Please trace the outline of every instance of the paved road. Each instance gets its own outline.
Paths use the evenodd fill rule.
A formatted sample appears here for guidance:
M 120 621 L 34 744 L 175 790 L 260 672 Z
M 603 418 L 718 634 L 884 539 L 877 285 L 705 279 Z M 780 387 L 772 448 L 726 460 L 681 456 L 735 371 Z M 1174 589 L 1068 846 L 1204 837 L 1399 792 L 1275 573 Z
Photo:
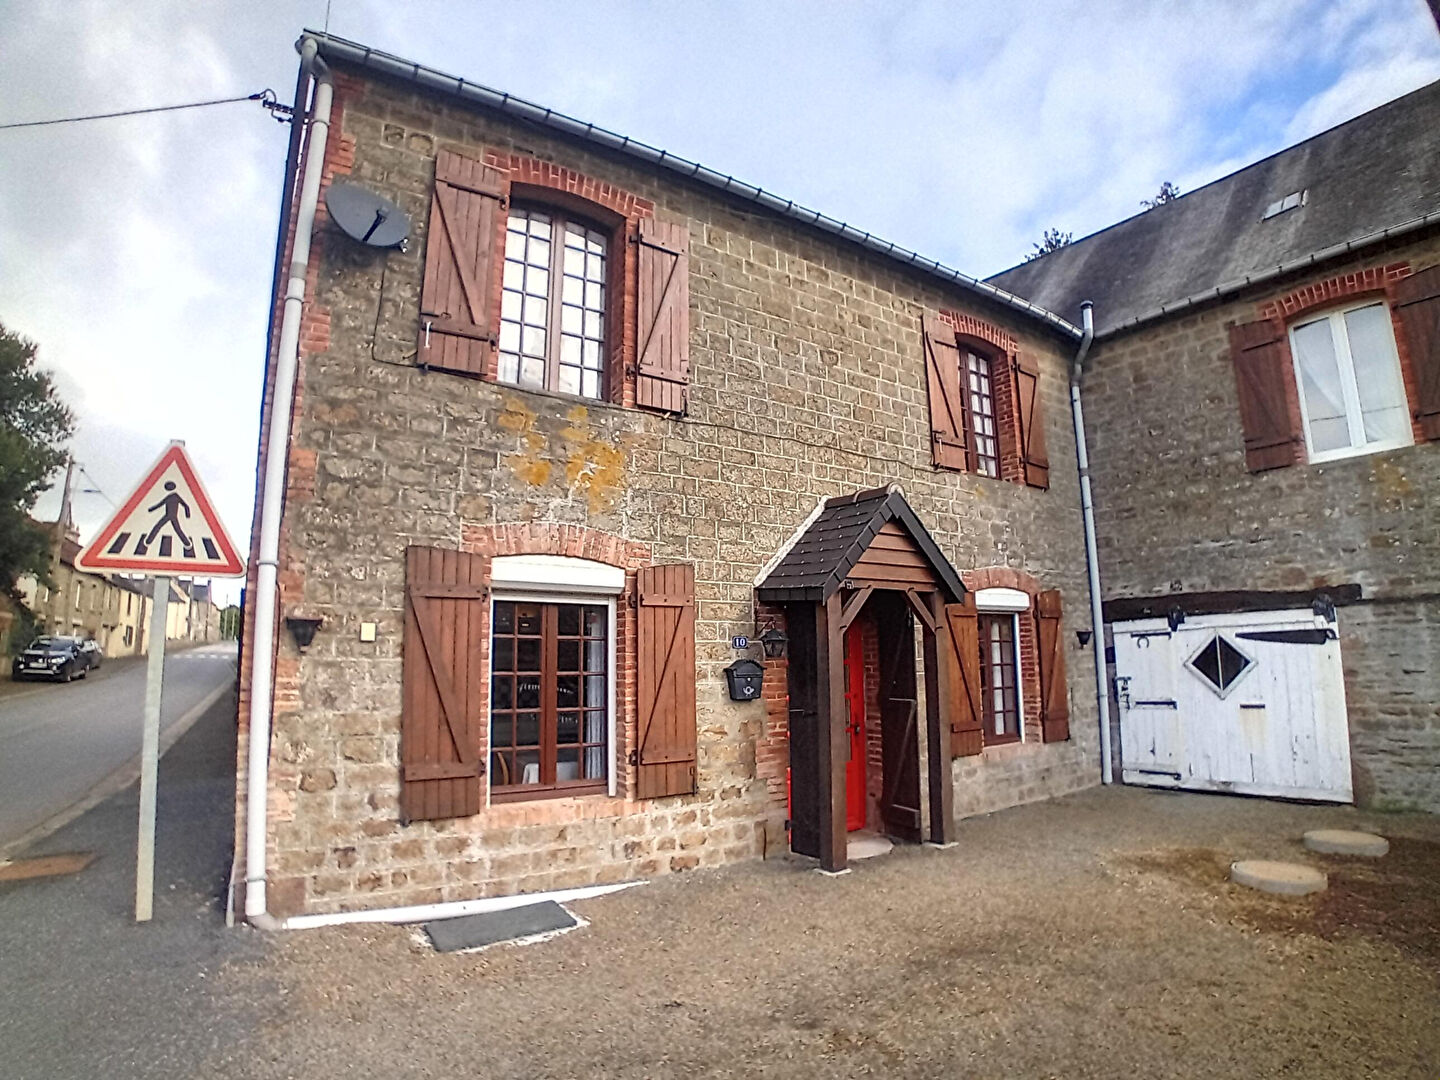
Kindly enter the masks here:
M 95 787 L 131 761 L 140 751 L 145 679 L 144 662 L 122 661 L 109 663 L 83 680 L 67 684 L 40 684 L 0 699 L 0 849 L 85 798 Z M 232 642 L 176 651 L 166 657 L 162 718 L 162 746 L 165 731 L 181 721 L 218 688 L 233 685 L 237 650 Z

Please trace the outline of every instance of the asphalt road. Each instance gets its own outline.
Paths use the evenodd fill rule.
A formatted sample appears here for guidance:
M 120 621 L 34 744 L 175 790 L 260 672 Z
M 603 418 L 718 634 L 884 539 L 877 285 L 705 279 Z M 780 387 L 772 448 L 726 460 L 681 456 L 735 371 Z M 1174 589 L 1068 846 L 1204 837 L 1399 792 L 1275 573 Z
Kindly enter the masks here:
M 0 849 L 78 803 L 139 754 L 145 686 L 144 661 L 111 661 L 84 679 L 68 684 L 36 683 L 0 699 Z M 174 652 L 166 657 L 161 722 L 163 747 L 166 731 L 185 719 L 217 690 L 234 684 L 236 657 L 235 643 L 218 643 Z

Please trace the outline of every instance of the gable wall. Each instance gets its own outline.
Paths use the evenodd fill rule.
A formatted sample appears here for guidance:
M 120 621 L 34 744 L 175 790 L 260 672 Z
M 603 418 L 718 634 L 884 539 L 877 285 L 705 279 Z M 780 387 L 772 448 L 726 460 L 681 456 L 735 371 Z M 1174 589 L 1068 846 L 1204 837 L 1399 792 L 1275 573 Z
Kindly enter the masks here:
M 1221 590 L 1297 590 L 1349 583 L 1361 584 L 1366 602 L 1341 609 L 1339 619 L 1357 796 L 1362 802 L 1440 809 L 1440 558 L 1440 444 L 1431 443 L 1316 465 L 1302 463 L 1253 475 L 1247 469 L 1227 327 L 1270 315 L 1271 305 L 1310 285 L 1405 264 L 1417 271 L 1440 261 L 1440 237 L 1432 234 L 1274 282 L 1236 298 L 1104 340 L 1095 347 L 1084 387 L 1103 587 L 1106 599 Z
M 1064 370 L 1070 350 L 999 308 L 747 207 L 515 125 L 341 72 L 330 166 L 397 200 L 416 222 L 409 253 L 384 256 L 352 244 L 321 222 L 311 271 L 280 575 L 281 611 L 323 616 L 325 628 L 302 658 L 281 626 L 272 763 L 272 899 L 277 913 L 416 903 L 614 881 L 783 850 L 785 723 L 767 671 L 767 704 L 728 702 L 721 669 L 736 657 L 729 638 L 757 632 L 752 583 L 756 573 L 824 497 L 897 482 L 956 569 L 1008 565 L 1064 592 L 1068 621 L 1085 623 L 1083 548 Z M 607 550 L 629 568 L 649 562 L 691 561 L 696 568 L 699 705 L 698 794 L 643 802 L 629 800 L 624 755 L 634 691 L 621 661 L 621 795 L 490 806 L 475 818 L 399 826 L 396 812 L 405 545 L 463 547 L 486 555 L 514 550 Z M 441 147 L 477 156 L 519 154 L 555 162 L 652 202 L 656 217 L 690 225 L 690 415 L 679 421 L 622 407 L 414 370 L 405 358 L 414 348 L 434 154 Z M 919 318 L 923 307 L 951 309 L 1000 327 L 1041 364 L 1051 490 L 932 469 Z M 1086 697 L 1089 657 L 1069 630 L 1073 741 L 1005 748 L 966 762 L 955 804 L 970 813 L 1077 789 L 1098 782 L 1094 703 Z M 378 642 L 359 643 L 359 622 L 378 622 Z M 240 814 L 245 780 L 242 708 Z

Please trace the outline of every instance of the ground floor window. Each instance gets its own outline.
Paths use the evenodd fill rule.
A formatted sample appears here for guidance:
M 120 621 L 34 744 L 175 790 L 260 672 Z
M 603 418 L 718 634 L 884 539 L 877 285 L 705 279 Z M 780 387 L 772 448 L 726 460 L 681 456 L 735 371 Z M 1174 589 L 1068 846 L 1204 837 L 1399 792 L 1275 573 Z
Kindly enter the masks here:
M 491 790 L 494 797 L 528 797 L 548 790 L 572 794 L 607 790 L 609 765 L 611 604 L 604 602 L 552 602 L 496 599 L 492 614 L 490 774 Z
M 1022 725 L 1018 684 L 1017 617 L 1013 613 L 995 614 L 982 613 L 979 617 L 979 632 L 981 655 L 980 668 L 984 719 L 983 740 L 986 745 L 1020 741 Z

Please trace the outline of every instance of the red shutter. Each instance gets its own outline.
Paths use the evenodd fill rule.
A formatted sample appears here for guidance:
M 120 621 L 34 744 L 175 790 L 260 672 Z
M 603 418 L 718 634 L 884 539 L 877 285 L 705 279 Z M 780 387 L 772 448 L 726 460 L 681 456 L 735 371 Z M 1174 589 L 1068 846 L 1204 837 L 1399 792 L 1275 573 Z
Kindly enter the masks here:
M 638 720 L 636 764 L 637 768 L 637 797 L 644 798 L 693 793 L 696 783 L 696 677 L 694 635 L 695 619 L 694 567 L 689 563 L 644 567 L 637 574 L 637 692 Z
M 1036 598 L 1035 614 L 1037 634 L 1043 742 L 1065 741 L 1069 739 L 1068 683 L 1066 677 L 1061 617 L 1062 613 L 1061 594 L 1057 589 L 1040 592 Z
M 460 551 L 409 546 L 406 556 L 406 595 L 403 649 L 403 697 L 401 727 L 401 814 L 404 821 L 452 818 L 477 814 L 480 808 L 481 726 L 486 715 L 482 653 L 486 621 L 484 559 Z
M 973 593 L 967 593 L 959 603 L 945 606 L 945 612 L 952 652 L 950 680 L 951 694 L 949 717 L 952 756 L 972 756 L 980 754 L 983 748 L 983 714 L 981 693 L 980 650 L 977 610 Z
M 1031 358 L 1023 354 L 1015 353 L 1011 360 L 1018 444 L 1025 483 L 1029 486 L 1048 489 L 1048 456 L 1046 445 L 1042 405 L 1039 394 L 1039 369 Z
M 417 363 L 432 369 L 481 376 L 492 370 L 490 359 L 496 343 L 495 316 L 492 294 L 497 264 L 504 254 L 494 249 L 502 225 L 498 218 L 508 202 L 508 181 L 503 171 L 450 151 L 441 151 L 437 157 L 426 249 Z
M 640 222 L 638 261 L 637 362 L 636 404 L 644 408 L 682 416 L 687 410 L 689 371 L 688 225 L 662 222 L 643 217 Z
M 922 317 L 922 327 L 932 442 L 932 462 L 937 467 L 962 470 L 967 468 L 969 458 L 968 449 L 967 416 L 961 385 L 959 353 L 954 330 L 938 318 L 928 314 Z
M 1420 427 L 1422 436 L 1428 440 L 1440 439 L 1440 266 L 1429 268 L 1394 282 L 1389 289 L 1393 309 L 1400 322 L 1414 375 L 1417 398 L 1412 404 L 1413 415 Z
M 1247 468 L 1253 473 L 1294 464 L 1302 437 L 1292 419 L 1289 403 L 1293 376 L 1285 327 L 1278 321 L 1263 320 L 1230 327 L 1230 339 L 1246 453 Z

